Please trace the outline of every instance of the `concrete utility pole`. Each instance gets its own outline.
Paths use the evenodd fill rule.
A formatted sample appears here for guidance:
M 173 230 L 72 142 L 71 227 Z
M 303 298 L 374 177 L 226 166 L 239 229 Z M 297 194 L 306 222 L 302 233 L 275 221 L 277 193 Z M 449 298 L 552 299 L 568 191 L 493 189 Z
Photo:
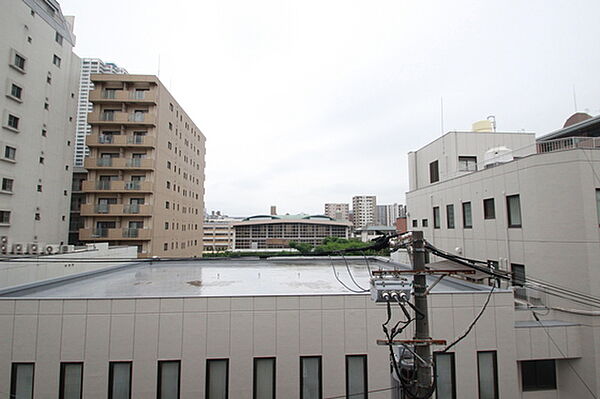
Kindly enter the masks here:
M 432 340 L 429 333 L 428 312 L 428 307 L 426 291 L 427 287 L 426 274 L 420 272 L 425 271 L 425 253 L 423 235 L 423 231 L 412 231 L 413 253 L 413 270 L 415 271 L 413 287 L 415 307 L 420 315 L 416 315 L 416 321 L 415 334 L 414 338 L 416 342 Z M 416 392 L 417 396 L 425 395 L 430 390 L 432 378 L 431 357 L 431 348 L 429 344 L 416 344 L 415 353 L 428 364 L 425 364 L 421 361 L 417 359 L 417 386 Z

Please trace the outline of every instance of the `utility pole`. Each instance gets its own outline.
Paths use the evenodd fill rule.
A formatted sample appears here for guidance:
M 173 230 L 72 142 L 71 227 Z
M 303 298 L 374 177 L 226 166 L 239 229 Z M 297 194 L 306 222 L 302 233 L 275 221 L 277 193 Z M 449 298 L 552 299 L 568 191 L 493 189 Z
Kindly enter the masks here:
M 428 315 L 427 290 L 427 284 L 425 272 L 425 251 L 422 231 L 413 231 L 412 235 L 413 249 L 413 269 L 415 273 L 413 286 L 415 309 L 420 315 L 416 318 L 415 333 L 414 337 L 415 341 L 420 342 L 431 340 L 429 329 Z M 418 356 L 428 364 L 423 364 L 423 361 L 418 361 L 416 366 L 417 372 L 417 385 L 416 390 L 417 396 L 424 395 L 430 388 L 432 379 L 431 356 L 431 348 L 429 344 L 415 346 L 415 351 Z

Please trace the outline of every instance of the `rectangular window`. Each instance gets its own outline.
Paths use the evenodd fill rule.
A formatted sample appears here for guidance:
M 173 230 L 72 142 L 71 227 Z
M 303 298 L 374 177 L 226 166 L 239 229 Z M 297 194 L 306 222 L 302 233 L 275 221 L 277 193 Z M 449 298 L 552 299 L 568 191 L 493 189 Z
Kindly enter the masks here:
M 512 279 L 512 284 L 515 286 L 522 286 L 524 285 L 526 281 L 525 266 L 521 264 L 517 264 L 511 263 Z
M 430 183 L 434 183 L 438 181 L 439 181 L 439 165 L 437 160 L 435 161 L 430 163 L 429 167 L 430 175 Z
M 180 361 L 158 361 L 158 378 L 157 399 L 179 399 L 180 377 Z
M 63 42 L 63 36 L 57 32 L 55 34 L 55 40 L 58 44 L 62 46 Z
M 300 357 L 300 399 L 322 399 L 322 379 L 321 356 L 312 356 L 308 357 Z
M 9 146 L 7 146 L 5 147 L 4 156 L 6 159 L 15 160 L 16 156 L 16 148 Z
M 472 215 L 471 202 L 464 202 L 463 204 L 462 202 L 463 220 L 463 227 L 466 228 L 472 228 Z
M 254 358 L 254 369 L 253 398 L 255 399 L 275 399 L 276 363 L 275 358 Z
M 455 366 L 455 358 L 454 353 L 434 353 L 434 361 L 435 367 L 434 371 L 436 378 L 436 399 L 456 399 Z
M 9 178 L 3 178 L 2 181 L 2 191 L 11 192 L 13 191 L 13 188 L 14 180 Z
M 207 359 L 206 376 L 206 399 L 228 399 L 228 359 Z
M 418 227 L 418 221 L 417 219 L 413 219 L 412 222 L 412 227 L 414 228 Z
M 11 83 L 11 88 L 10 95 L 15 98 L 20 99 L 22 98 L 22 88 L 19 86 L 13 83 Z
M 434 227 L 435 229 L 439 229 L 441 227 L 440 214 L 440 208 L 438 207 L 434 207 L 433 210 L 433 217 Z
M 496 351 L 482 351 L 477 353 L 478 371 L 479 399 L 497 399 L 498 397 L 497 364 Z
M 9 127 L 13 129 L 18 130 L 19 126 L 20 118 L 12 114 L 8 114 L 7 125 Z
M 83 363 L 61 363 L 60 376 L 59 399 L 82 399 L 83 366 Z
M 484 215 L 484 219 L 495 219 L 495 203 L 494 198 L 490 198 L 488 199 L 484 199 L 483 201 Z
M 108 389 L 109 395 L 109 399 L 130 399 L 131 395 L 131 386 L 132 364 L 131 362 L 110 362 L 109 367 L 109 385 Z
M 0 211 L 0 224 L 10 224 L 10 218 L 11 212 L 9 211 Z
M 522 387 L 523 391 L 552 390 L 556 390 L 556 378 L 555 359 L 550 360 L 541 360 L 521 361 L 521 373 Z
M 33 398 L 34 368 L 34 363 L 13 363 L 12 366 L 11 377 L 10 398 L 29 399 Z
M 367 355 L 346 355 L 346 398 L 351 399 L 367 399 L 368 384 L 367 379 Z
M 61 65 L 61 58 L 56 55 L 54 55 L 53 58 L 53 64 L 57 66 L 58 67 L 62 66 Z
M 600 227 L 600 189 L 596 189 L 596 199 L 597 213 L 598 223 Z
M 454 204 L 450 204 L 446 206 L 447 226 L 448 229 L 453 229 L 455 228 L 454 209 Z
M 459 156 L 458 160 L 459 160 L 458 166 L 459 171 L 467 172 L 476 171 L 477 169 L 477 157 L 473 156 Z
M 515 227 L 520 228 L 522 224 L 521 217 L 520 198 L 518 194 L 516 195 L 506 196 L 507 204 L 508 227 Z
M 13 62 L 11 65 L 19 70 L 23 72 L 25 71 L 26 62 L 26 58 L 20 54 L 14 52 Z
M 422 227 L 428 227 L 428 219 L 422 219 Z

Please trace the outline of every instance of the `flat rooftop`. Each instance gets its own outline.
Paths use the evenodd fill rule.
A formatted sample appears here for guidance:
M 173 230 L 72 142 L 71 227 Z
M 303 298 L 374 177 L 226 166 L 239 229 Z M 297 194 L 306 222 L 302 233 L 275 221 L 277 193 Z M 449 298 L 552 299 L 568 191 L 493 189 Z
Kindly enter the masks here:
M 0 295 L 0 297 L 71 298 L 106 298 L 143 297 L 246 296 L 363 294 L 350 291 L 337 281 L 334 275 L 334 269 L 341 281 L 354 290 L 359 290 L 348 274 L 347 266 L 359 286 L 369 289 L 369 272 L 365 257 L 347 257 L 346 259 L 306 258 L 232 259 L 213 260 L 201 259 L 194 261 L 158 261 L 131 264 L 86 275 L 74 276 L 47 283 L 30 284 L 25 287 Z M 470 283 L 459 279 L 446 278 L 434 287 L 433 292 L 467 292 L 488 291 L 489 287 Z M 409 269 L 409 266 L 383 261 L 379 258 L 367 258 L 371 270 L 388 269 Z M 436 277 L 428 277 L 431 285 Z

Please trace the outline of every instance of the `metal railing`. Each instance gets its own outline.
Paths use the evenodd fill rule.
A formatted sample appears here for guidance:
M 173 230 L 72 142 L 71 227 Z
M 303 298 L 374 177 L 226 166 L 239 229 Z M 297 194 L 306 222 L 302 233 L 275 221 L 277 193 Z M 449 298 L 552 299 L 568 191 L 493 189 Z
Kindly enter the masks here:
M 141 182 L 137 181 L 132 181 L 130 182 L 125 182 L 125 190 L 140 190 L 141 186 Z
M 136 113 L 130 114 L 128 119 L 129 119 L 130 122 L 144 122 L 145 118 L 145 113 L 138 112 Z
M 108 167 L 112 166 L 112 158 L 97 158 L 96 166 L 104 167 Z
M 98 136 L 98 143 L 103 144 L 109 144 L 113 143 L 114 139 L 113 140 L 113 135 L 100 135 L 102 136 Z
M 109 229 L 110 228 L 95 228 L 94 230 L 93 228 L 92 236 L 96 238 L 101 238 L 108 237 Z
M 104 214 L 105 213 L 109 213 L 109 204 L 105 203 L 100 203 L 102 204 L 96 204 L 95 208 L 95 212 Z
M 137 238 L 139 235 L 139 228 L 124 228 L 123 231 L 123 237 L 128 238 Z
M 109 190 L 111 187 L 111 182 L 109 181 L 97 181 L 96 184 L 96 189 L 101 190 Z
M 545 153 L 566 150 L 578 148 L 584 148 L 591 149 L 595 148 L 600 149 L 600 138 L 588 137 L 570 137 L 566 138 L 544 141 L 536 143 L 537 153 Z
M 140 205 L 138 204 L 127 204 L 129 205 L 124 205 L 123 210 L 124 213 L 129 214 L 136 214 L 140 213 Z
M 104 112 L 101 116 L 101 120 L 104 121 L 114 121 L 115 119 L 115 113 L 113 112 Z
M 127 139 L 127 143 L 130 144 L 143 144 L 144 142 L 144 136 L 129 136 Z
M 140 167 L 142 162 L 142 158 L 130 158 L 132 159 L 128 159 L 127 162 L 126 166 L 129 167 Z

